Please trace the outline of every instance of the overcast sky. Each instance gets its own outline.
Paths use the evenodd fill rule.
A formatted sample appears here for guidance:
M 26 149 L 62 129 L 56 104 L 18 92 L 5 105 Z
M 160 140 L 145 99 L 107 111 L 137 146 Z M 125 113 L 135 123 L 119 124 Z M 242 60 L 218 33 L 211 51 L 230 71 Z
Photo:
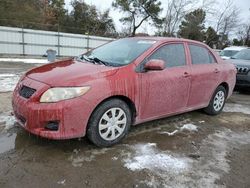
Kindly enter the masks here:
M 123 26 L 122 25 L 119 20 L 122 16 L 122 15 L 119 11 L 112 8 L 112 4 L 111 6 L 113 0 L 85 0 L 86 3 L 91 5 L 95 5 L 99 10 L 103 11 L 107 9 L 110 9 L 110 15 L 113 19 L 117 30 L 120 31 Z M 240 17 L 243 23 L 249 20 L 250 18 L 250 0 L 234 0 L 234 4 L 241 9 L 241 13 Z M 148 24 L 144 24 L 139 31 L 140 32 L 144 32 L 152 34 L 155 32 L 153 31 L 152 30 L 152 26 L 151 28 Z M 164 15 L 165 10 L 164 5 L 166 5 L 167 1 L 168 0 L 161 0 L 162 4 L 163 11 L 162 14 Z M 69 10 L 70 8 L 70 4 L 71 0 L 65 0 L 66 6 Z M 216 5 L 221 7 L 226 0 L 216 0 L 221 3 L 219 3 Z M 214 20 L 208 20 L 212 22 Z

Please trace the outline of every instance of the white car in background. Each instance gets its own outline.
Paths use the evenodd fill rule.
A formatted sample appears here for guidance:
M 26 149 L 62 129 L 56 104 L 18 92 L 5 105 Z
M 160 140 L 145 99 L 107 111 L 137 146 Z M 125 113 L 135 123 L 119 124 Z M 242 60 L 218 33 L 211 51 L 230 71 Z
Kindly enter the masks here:
M 213 49 L 216 53 L 220 55 L 220 54 L 222 50 L 218 49 Z
M 227 47 L 223 49 L 220 53 L 221 58 L 224 59 L 229 59 L 233 56 L 240 51 L 244 49 L 247 49 L 247 47 L 241 46 L 230 46 L 232 47 Z

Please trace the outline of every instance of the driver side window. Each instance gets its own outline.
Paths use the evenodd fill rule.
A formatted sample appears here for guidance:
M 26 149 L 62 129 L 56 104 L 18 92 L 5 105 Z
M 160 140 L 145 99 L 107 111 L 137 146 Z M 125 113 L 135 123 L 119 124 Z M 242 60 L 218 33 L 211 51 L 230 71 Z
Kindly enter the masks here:
M 182 66 L 186 65 L 186 59 L 184 45 L 179 43 L 180 44 L 168 44 L 164 46 L 163 46 L 154 52 L 148 59 L 148 60 L 155 59 L 159 59 L 163 60 L 167 63 L 166 66 L 167 67 L 173 67 Z

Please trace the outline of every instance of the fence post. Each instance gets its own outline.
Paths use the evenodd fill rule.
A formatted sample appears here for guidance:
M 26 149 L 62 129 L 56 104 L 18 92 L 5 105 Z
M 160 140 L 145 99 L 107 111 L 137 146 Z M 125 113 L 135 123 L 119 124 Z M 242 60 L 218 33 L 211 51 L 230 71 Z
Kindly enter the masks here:
M 58 36 L 58 45 L 57 43 L 58 49 L 58 56 L 60 56 L 60 31 L 59 22 L 58 25 L 58 34 L 57 32 Z
M 25 42 L 24 34 L 24 30 L 23 26 L 24 27 L 22 22 L 22 28 L 21 32 L 22 38 L 22 55 L 25 56 Z
M 90 37 L 89 39 L 89 33 L 84 33 L 87 34 L 87 52 L 88 52 L 90 48 L 89 47 L 89 41 Z

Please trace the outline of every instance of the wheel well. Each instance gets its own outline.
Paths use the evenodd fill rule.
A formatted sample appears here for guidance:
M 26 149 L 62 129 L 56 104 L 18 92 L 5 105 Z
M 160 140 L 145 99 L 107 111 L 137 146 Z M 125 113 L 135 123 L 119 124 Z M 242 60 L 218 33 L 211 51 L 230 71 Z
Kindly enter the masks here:
M 228 95 L 229 89 L 229 87 L 227 83 L 225 82 L 222 83 L 218 86 L 223 86 L 224 87 L 226 91 L 226 95 Z
M 108 100 L 115 99 L 119 99 L 125 102 L 128 106 L 131 112 L 132 121 L 131 119 L 131 121 L 133 125 L 136 115 L 136 108 L 134 102 L 129 98 L 125 96 L 119 95 L 114 95 L 116 96 L 112 96 L 105 99 L 98 104 L 95 108 L 91 114 L 92 115 L 95 110 L 104 102 Z

